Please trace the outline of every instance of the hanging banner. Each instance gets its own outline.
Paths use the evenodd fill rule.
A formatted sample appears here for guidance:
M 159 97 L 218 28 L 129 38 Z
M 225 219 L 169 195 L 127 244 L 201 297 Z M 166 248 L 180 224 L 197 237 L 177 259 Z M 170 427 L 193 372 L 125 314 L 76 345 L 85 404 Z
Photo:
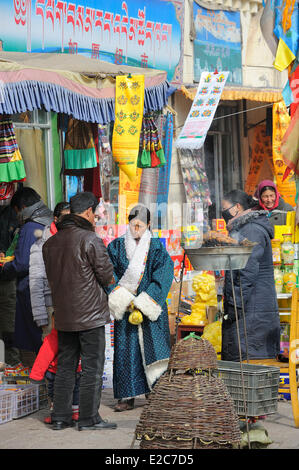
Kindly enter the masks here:
M 290 123 L 290 117 L 284 101 L 273 103 L 273 136 L 272 140 L 273 144 L 273 157 L 274 169 L 276 180 L 277 189 L 285 201 L 295 207 L 296 188 L 293 171 L 291 171 L 287 177 L 283 180 L 284 173 L 287 167 L 284 162 L 281 150 L 281 144 L 285 133 Z
M 137 162 L 139 150 L 141 126 L 142 126 L 144 103 L 144 75 L 135 75 L 133 76 L 116 76 L 116 83 L 115 110 L 115 119 L 113 131 L 112 146 L 112 151 L 113 157 L 119 165 L 120 170 L 124 172 L 132 182 L 136 178 L 137 170 Z
M 123 65 L 152 68 L 166 71 L 169 82 L 182 84 L 183 58 L 184 0 L 114 0 L 109 2 L 102 0 L 74 0 L 70 1 L 50 0 L 0 0 L 1 20 L 1 44 L 4 51 L 28 52 L 40 53 L 47 52 L 74 54 L 81 54 L 93 59 Z
M 213 120 L 220 98 L 228 76 L 229 72 L 223 72 L 215 73 L 203 72 L 201 76 L 200 81 L 195 98 L 188 116 L 183 128 L 175 144 L 176 148 L 195 149 L 199 149 L 204 145 L 205 138 Z
M 126 229 L 122 230 L 128 223 L 128 215 L 133 206 L 138 203 L 139 199 L 139 193 L 142 173 L 142 169 L 137 168 L 137 173 L 136 177 L 133 182 L 129 179 L 123 171 L 119 171 L 119 187 L 118 208 L 118 212 L 119 236 L 125 232 Z
M 193 14 L 195 30 L 196 35 L 194 39 L 194 80 L 198 82 L 203 71 L 215 72 L 215 70 L 230 71 L 227 82 L 242 85 L 242 43 L 240 13 L 239 11 L 209 10 L 200 6 L 193 2 Z
M 251 158 L 249 170 L 245 185 L 245 192 L 250 195 L 254 195 L 257 187 L 262 178 L 260 175 L 265 162 L 268 163 L 273 175 L 274 175 L 274 169 L 272 155 L 272 144 L 270 136 L 266 136 L 266 125 L 259 125 L 254 128 L 254 135 L 252 144 L 251 149 Z

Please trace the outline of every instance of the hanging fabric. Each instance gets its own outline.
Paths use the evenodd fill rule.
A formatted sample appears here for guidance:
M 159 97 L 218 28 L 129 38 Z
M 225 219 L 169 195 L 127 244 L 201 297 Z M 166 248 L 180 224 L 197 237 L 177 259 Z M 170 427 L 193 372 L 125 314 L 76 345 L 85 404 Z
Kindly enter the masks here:
M 124 171 L 120 171 L 119 176 L 119 181 L 118 218 L 118 222 L 120 226 L 126 227 L 128 221 L 128 217 L 129 213 L 133 206 L 137 204 L 139 199 L 139 193 L 142 175 L 143 171 L 136 167 L 137 172 L 136 176 L 132 182 Z M 119 234 L 120 236 L 122 228 L 119 227 Z M 122 233 L 126 232 L 124 230 Z
M 171 165 L 172 154 L 173 136 L 174 127 L 173 120 L 173 116 L 171 113 L 167 113 L 167 115 L 163 116 L 162 129 L 162 142 L 164 153 L 165 160 L 166 164 L 162 166 L 159 170 L 158 188 L 157 199 L 157 204 L 168 203 L 168 198 L 170 177 Z
M 274 169 L 272 155 L 272 144 L 270 136 L 266 136 L 266 125 L 262 124 L 255 127 L 253 139 L 251 147 L 251 156 L 250 165 L 245 185 L 245 191 L 250 195 L 254 194 L 258 185 L 261 180 L 265 178 L 261 175 L 265 162 L 267 162 L 274 177 Z
M 295 207 L 296 188 L 294 179 L 293 177 L 294 173 L 292 170 L 286 178 L 284 178 L 284 174 L 287 167 L 284 161 L 281 146 L 282 141 L 290 122 L 290 117 L 284 101 L 273 104 L 273 136 L 272 140 L 273 144 L 273 160 L 277 189 L 285 201 Z
M 19 182 L 25 180 L 26 174 L 24 164 L 17 142 L 11 117 L 4 114 L 0 116 L 0 182 Z
M 144 75 L 131 76 L 116 76 L 115 117 L 112 144 L 113 156 L 120 168 L 132 182 L 137 178 L 137 161 L 139 149 L 140 134 L 144 107 Z
M 100 170 L 99 153 L 98 151 L 99 147 L 99 143 L 98 126 L 92 123 L 91 126 L 92 131 L 94 140 L 97 165 L 93 168 L 89 168 L 84 170 L 84 191 L 92 192 L 99 200 L 102 196 L 101 184 L 100 175 Z
M 227 79 L 230 72 L 219 72 L 212 73 L 206 72 L 202 72 L 196 95 L 182 130 L 175 144 L 178 149 L 199 149 L 204 145 L 205 139 L 212 122 Z
M 92 123 L 89 123 L 70 118 L 68 122 L 68 126 L 65 138 L 64 153 L 65 169 L 82 169 L 93 168 L 97 166 L 97 158 L 93 132 Z
M 145 115 L 142 122 L 142 126 L 140 138 L 140 146 L 137 164 L 138 168 L 154 168 L 164 166 L 166 162 L 162 145 L 159 137 L 158 130 L 152 115 Z

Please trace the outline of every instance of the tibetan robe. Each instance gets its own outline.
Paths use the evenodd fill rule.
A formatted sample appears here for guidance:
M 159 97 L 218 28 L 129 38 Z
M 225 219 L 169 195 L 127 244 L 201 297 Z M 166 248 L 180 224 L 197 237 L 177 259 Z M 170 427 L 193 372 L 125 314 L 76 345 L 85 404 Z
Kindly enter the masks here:
M 155 382 L 167 368 L 170 351 L 170 334 L 166 299 L 173 280 L 173 262 L 160 240 L 152 238 L 148 235 L 148 242 L 143 251 L 139 249 L 139 269 L 135 258 L 135 264 L 128 260 L 126 249 L 125 236 L 116 239 L 108 245 L 108 252 L 114 267 L 115 284 L 110 287 L 109 302 L 110 312 L 115 317 L 114 328 L 114 352 L 113 381 L 114 395 L 117 399 L 133 397 L 150 392 Z M 136 326 L 128 322 L 129 308 L 133 301 L 135 307 L 143 313 L 143 322 Z M 132 269 L 141 270 L 135 274 L 135 289 L 131 289 L 122 285 L 122 278 L 125 279 L 130 265 Z M 131 278 L 134 278 L 131 271 Z

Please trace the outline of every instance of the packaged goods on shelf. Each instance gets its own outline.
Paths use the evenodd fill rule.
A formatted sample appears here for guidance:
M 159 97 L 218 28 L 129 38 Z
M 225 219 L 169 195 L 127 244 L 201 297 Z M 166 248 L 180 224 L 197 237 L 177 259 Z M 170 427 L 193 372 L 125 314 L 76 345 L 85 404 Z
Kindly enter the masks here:
M 283 234 L 289 233 L 293 233 L 291 231 L 291 226 L 287 225 L 274 225 L 274 239 L 280 239 L 281 242 L 283 242 Z
M 285 265 L 289 265 L 294 263 L 295 251 L 294 245 L 292 242 L 292 237 L 291 233 L 284 233 L 283 236 L 283 241 L 281 245 L 281 255 L 282 261 Z
M 292 243 L 295 243 L 295 236 L 296 218 L 296 212 L 294 211 L 289 211 L 287 212 L 286 221 L 286 225 L 290 227 L 291 229 Z
M 272 254 L 273 264 L 278 265 L 282 264 L 281 263 L 281 243 L 280 239 L 273 239 L 271 240 L 272 250 Z

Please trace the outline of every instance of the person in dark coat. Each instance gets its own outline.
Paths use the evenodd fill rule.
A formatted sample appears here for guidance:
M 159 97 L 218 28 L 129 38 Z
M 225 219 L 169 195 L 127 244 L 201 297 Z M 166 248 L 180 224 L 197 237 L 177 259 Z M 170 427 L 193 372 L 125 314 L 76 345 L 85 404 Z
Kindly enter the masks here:
M 95 210 L 98 204 L 97 198 L 90 192 L 77 193 L 70 200 L 70 214 L 66 214 L 57 225 L 58 232 L 45 242 L 42 249 L 46 272 L 52 295 L 55 323 L 58 334 L 58 366 L 55 380 L 54 399 L 52 419 L 52 429 L 59 430 L 73 426 L 72 417 L 72 399 L 75 377 L 75 373 L 80 356 L 82 365 L 82 374 L 80 386 L 80 406 L 78 426 L 78 430 L 92 430 L 115 429 L 118 425 L 103 420 L 99 414 L 103 373 L 105 357 L 105 324 L 110 323 L 110 315 L 107 296 L 105 289 L 113 280 L 113 267 L 103 242 L 96 234 L 94 230 L 95 222 Z
M 31 246 L 35 243 L 36 239 L 34 232 L 38 229 L 42 230 L 53 221 L 53 217 L 52 213 L 42 201 L 40 197 L 33 188 L 25 187 L 16 192 L 11 203 L 16 210 L 21 226 L 17 243 L 14 254 L 15 258 L 13 261 L 5 263 L 0 273 L 0 280 L 11 280 L 16 279 L 17 283 L 16 305 L 15 328 L 15 346 L 20 349 L 37 353 L 42 343 L 41 339 L 42 333 L 42 329 L 36 325 L 33 319 L 31 306 L 29 282 L 29 259 Z
M 277 225 L 286 225 L 287 212 L 296 210 L 290 204 L 286 203 L 280 195 L 274 182 L 270 180 L 263 180 L 258 186 L 256 191 L 255 196 L 258 200 L 257 210 L 263 210 L 267 211 L 267 215 L 272 226 Z
M 1 307 L 0 312 L 0 337 L 3 341 L 5 346 L 5 359 L 6 367 L 13 368 L 21 367 L 20 352 L 14 345 L 15 318 L 16 302 L 16 284 L 15 280 L 0 280 L 0 303 Z M 0 207 L 0 259 L 6 256 L 11 256 L 11 253 L 7 251 L 11 250 L 12 242 L 18 231 L 18 222 L 17 215 L 11 204 L 13 193 L 11 186 L 7 185 L 8 189 L 0 203 L 3 203 Z M 4 186 L 3 182 L 0 186 Z
M 227 228 L 231 237 L 240 241 L 245 238 L 256 243 L 244 269 L 233 271 L 233 278 L 239 323 L 242 360 L 246 360 L 246 342 L 242 312 L 242 296 L 245 311 L 248 352 L 248 359 L 257 359 L 276 358 L 280 348 L 280 323 L 274 278 L 271 241 L 273 237 L 273 228 L 267 219 L 265 211 L 252 210 L 251 206 L 255 204 L 251 197 L 239 190 L 234 190 L 224 196 L 222 203 L 223 210 L 222 214 L 227 223 Z M 240 357 L 238 343 L 232 285 L 230 272 L 226 271 L 224 294 L 224 318 L 222 326 L 222 360 L 239 361 Z M 241 297 L 240 281 L 241 280 L 242 295 Z

